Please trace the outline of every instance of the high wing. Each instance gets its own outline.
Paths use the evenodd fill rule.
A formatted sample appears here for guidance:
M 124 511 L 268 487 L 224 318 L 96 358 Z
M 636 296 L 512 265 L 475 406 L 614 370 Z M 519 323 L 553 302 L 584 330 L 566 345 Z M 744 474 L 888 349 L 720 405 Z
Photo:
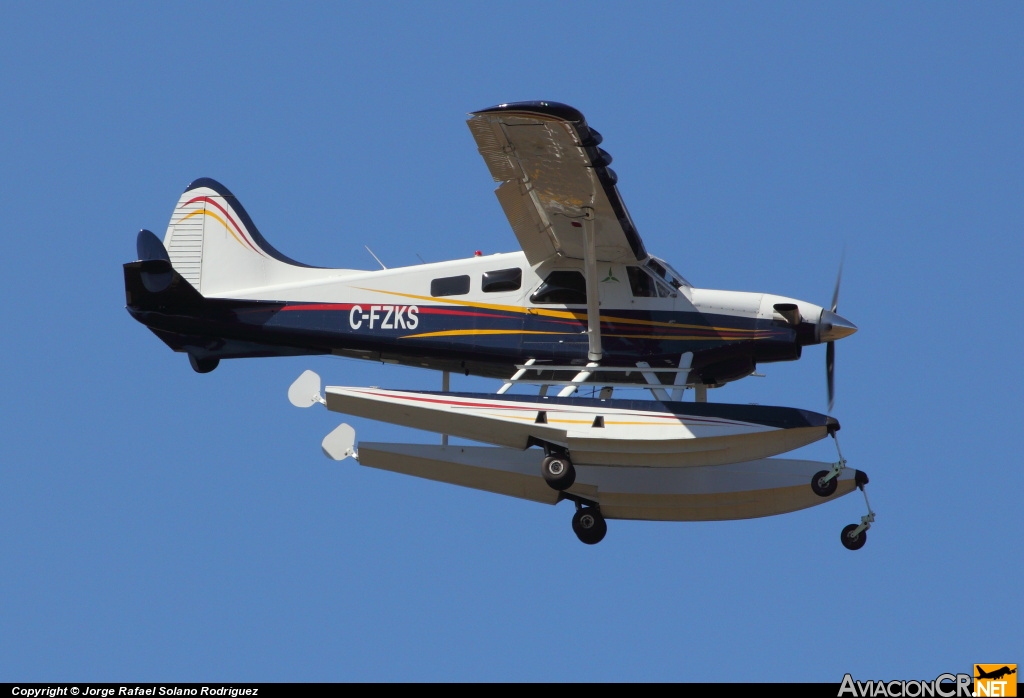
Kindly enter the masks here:
M 616 187 L 617 176 L 609 167 L 612 157 L 598 146 L 603 139 L 596 130 L 588 126 L 583 115 L 573 107 L 555 102 L 521 102 L 500 105 L 473 113 L 467 122 L 494 180 L 501 183 L 495 192 L 529 262 L 533 266 L 553 256 L 585 259 L 584 220 L 593 221 L 596 261 L 634 263 L 645 260 L 648 255 Z

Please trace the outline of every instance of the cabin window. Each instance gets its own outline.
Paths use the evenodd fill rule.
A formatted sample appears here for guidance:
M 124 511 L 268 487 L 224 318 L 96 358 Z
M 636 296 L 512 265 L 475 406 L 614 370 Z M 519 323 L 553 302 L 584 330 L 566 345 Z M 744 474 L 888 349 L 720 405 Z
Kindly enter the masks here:
M 483 292 L 489 293 L 514 291 L 521 288 L 522 280 L 522 270 L 519 268 L 513 268 L 486 272 L 483 274 L 481 287 Z
M 446 277 L 432 280 L 430 290 L 431 295 L 437 297 L 459 295 L 463 295 L 468 293 L 470 288 L 470 278 L 467 274 L 462 276 Z
M 552 271 L 541 285 L 531 297 L 531 302 L 538 304 L 556 303 L 561 304 L 586 304 L 586 284 L 583 274 L 577 271 Z

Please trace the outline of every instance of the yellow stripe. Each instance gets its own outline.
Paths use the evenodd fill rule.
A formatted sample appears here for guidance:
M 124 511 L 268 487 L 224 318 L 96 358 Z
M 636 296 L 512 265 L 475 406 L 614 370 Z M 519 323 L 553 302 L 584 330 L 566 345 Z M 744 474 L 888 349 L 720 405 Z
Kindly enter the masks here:
M 543 331 L 530 331 L 511 329 L 467 329 L 463 330 L 452 330 L 440 331 L 401 336 L 401 339 L 464 336 L 497 335 L 511 335 L 515 334 L 528 335 L 554 335 L 559 336 L 576 333 Z M 675 335 L 628 335 L 604 333 L 604 337 L 639 339 L 699 341 L 712 341 L 722 339 L 744 339 L 740 337 L 718 337 Z M 761 337 L 753 337 L 757 339 Z
M 548 335 L 561 335 L 566 333 L 558 332 L 530 331 L 514 330 L 455 330 L 441 331 L 402 336 L 401 338 L 420 338 L 450 336 L 501 335 L 517 334 Z
M 606 426 L 612 425 L 617 426 L 669 426 L 673 423 L 666 421 L 645 422 L 633 421 L 611 421 L 605 420 Z M 593 419 L 578 420 L 564 419 L 557 419 L 549 416 L 547 424 L 577 424 L 592 425 Z M 503 415 L 499 419 L 505 419 L 529 422 L 535 422 L 535 416 Z M 685 422 L 679 421 L 678 424 L 686 426 Z M 673 386 L 664 386 L 670 388 Z
M 646 422 L 624 421 L 609 421 L 605 421 L 606 426 L 611 425 L 650 426 L 665 426 L 671 423 L 666 422 Z M 554 419 L 549 419 L 549 423 L 582 424 L 591 425 L 594 420 L 576 420 Z
M 441 298 L 361 287 L 356 287 L 357 289 L 381 294 L 481 309 L 502 311 L 564 319 L 573 319 L 583 322 L 587 320 L 587 313 L 580 313 L 552 310 L 530 307 L 489 304 L 472 301 L 459 300 L 448 297 Z M 667 327 L 680 329 L 701 330 L 711 330 L 717 332 L 730 332 L 738 334 L 752 334 L 759 331 L 739 328 L 711 327 L 699 325 L 642 320 L 612 316 L 601 316 L 601 322 L 641 325 L 652 327 Z M 718 339 L 705 337 L 704 339 Z
M 731 336 L 726 333 L 722 336 L 708 337 L 710 336 L 672 335 L 624 334 L 602 333 L 603 337 L 625 338 L 634 339 L 677 340 L 708 341 L 724 340 L 763 339 L 769 337 L 769 332 L 751 337 L 737 336 Z
M 201 209 L 188 214 L 180 219 L 177 223 L 179 223 L 187 219 L 197 215 L 204 215 L 212 217 L 222 224 L 232 236 L 244 247 L 248 248 L 248 246 L 243 242 L 229 225 L 221 218 L 216 214 L 205 209 Z
M 523 306 L 514 306 L 490 304 L 452 299 L 447 297 L 443 298 L 396 292 L 370 288 L 360 287 L 355 287 L 360 290 L 426 301 L 432 301 L 482 309 L 497 310 L 524 314 L 528 311 Z M 557 317 L 563 317 L 581 319 L 586 319 L 586 315 L 577 316 L 570 313 L 562 313 Z M 554 313 L 558 311 L 541 311 L 545 313 Z

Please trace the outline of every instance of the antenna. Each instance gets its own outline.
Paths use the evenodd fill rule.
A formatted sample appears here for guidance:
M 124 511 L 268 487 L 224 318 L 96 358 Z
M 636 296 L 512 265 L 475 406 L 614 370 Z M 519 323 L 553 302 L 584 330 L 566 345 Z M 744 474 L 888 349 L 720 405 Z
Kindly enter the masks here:
M 427 263 L 425 261 L 419 253 L 416 253 L 417 258 L 419 258 L 422 263 L 425 264 Z
M 369 253 L 377 262 L 383 269 L 388 269 L 383 263 L 373 252 L 367 245 L 364 245 L 365 248 Z

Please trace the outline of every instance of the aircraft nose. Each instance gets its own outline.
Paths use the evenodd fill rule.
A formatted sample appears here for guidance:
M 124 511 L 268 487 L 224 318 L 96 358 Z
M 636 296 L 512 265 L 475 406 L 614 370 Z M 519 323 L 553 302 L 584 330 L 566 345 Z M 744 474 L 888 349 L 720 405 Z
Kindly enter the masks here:
M 858 330 L 857 326 L 845 318 L 827 309 L 823 309 L 818 325 L 819 335 L 819 342 L 825 342 L 834 341 L 851 335 Z

